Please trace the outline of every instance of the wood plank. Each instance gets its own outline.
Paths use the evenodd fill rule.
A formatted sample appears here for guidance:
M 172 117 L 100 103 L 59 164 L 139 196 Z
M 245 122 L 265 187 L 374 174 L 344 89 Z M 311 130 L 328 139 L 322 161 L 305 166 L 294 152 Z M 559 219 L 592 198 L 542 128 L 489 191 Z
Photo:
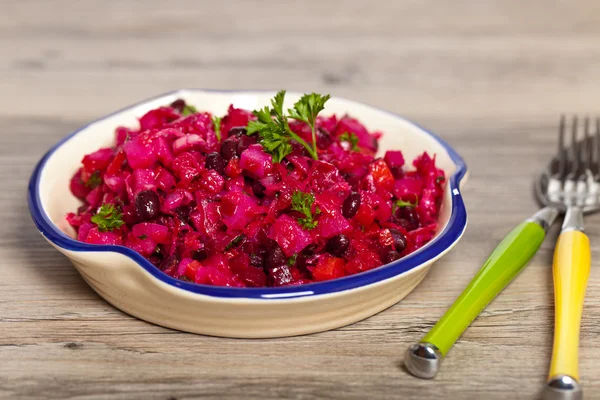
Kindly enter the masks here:
M 454 347 L 434 381 L 415 380 L 404 371 L 401 362 L 405 348 L 426 333 L 466 285 L 502 236 L 537 208 L 531 192 L 532 179 L 553 152 L 559 112 L 597 112 L 600 89 L 600 2 L 590 0 L 574 2 L 463 0 L 453 2 L 419 1 L 306 1 L 296 4 L 274 1 L 146 1 L 81 2 L 34 0 L 2 3 L 0 23 L 0 93 L 0 178 L 4 190 L 0 194 L 0 260 L 0 398 L 146 399 L 191 398 L 350 398 L 480 399 L 536 398 L 545 378 L 551 350 L 553 297 L 550 265 L 556 228 L 527 269 L 486 309 Z M 30 221 L 25 198 L 28 177 L 38 159 L 54 142 L 91 119 L 144 98 L 179 87 L 318 90 L 370 103 L 405 115 L 445 137 L 465 158 L 472 173 L 464 191 L 470 224 L 458 247 L 437 263 L 422 284 L 402 302 L 367 320 L 331 332 L 285 339 L 261 340 L 220 339 L 172 331 L 131 318 L 107 304 L 88 287 L 65 258 L 45 243 Z M 600 398 L 598 324 L 600 309 L 600 276 L 592 269 L 581 330 L 581 371 L 587 398 Z M 586 218 L 594 260 L 600 254 L 600 214 Z

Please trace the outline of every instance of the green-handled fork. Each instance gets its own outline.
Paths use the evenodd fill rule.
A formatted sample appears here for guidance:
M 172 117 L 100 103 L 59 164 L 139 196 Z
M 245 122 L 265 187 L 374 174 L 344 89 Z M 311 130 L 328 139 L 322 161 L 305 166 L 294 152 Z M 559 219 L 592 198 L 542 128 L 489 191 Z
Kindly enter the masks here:
M 408 370 L 417 377 L 429 379 L 434 377 L 437 373 L 443 358 L 464 331 L 498 293 L 505 288 L 524 267 L 537 251 L 544 239 L 547 229 L 551 226 L 558 214 L 558 210 L 547 206 L 519 225 L 505 237 L 492 253 L 481 269 L 454 303 L 443 316 L 418 344 L 412 345 L 405 353 L 405 364 Z
M 559 209 L 551 203 L 520 224 L 508 234 L 494 250 L 483 266 L 458 298 L 431 330 L 424 336 L 420 342 L 409 347 L 405 354 L 405 365 L 412 374 L 420 378 L 430 379 L 436 375 L 440 367 L 441 362 L 453 345 L 472 322 L 483 310 L 521 271 L 538 250 L 545 237 L 547 231 L 559 214 Z M 565 125 L 565 119 L 561 117 L 559 132 L 559 152 L 550 164 L 551 169 L 564 151 L 563 140 Z M 540 176 L 546 176 L 546 171 Z

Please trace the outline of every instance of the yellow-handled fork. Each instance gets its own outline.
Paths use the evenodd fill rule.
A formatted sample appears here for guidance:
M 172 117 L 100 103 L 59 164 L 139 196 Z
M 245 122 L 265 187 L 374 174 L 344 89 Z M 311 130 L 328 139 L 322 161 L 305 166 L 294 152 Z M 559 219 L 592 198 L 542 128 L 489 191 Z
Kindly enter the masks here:
M 600 178 L 600 120 L 596 120 L 596 135 L 590 137 L 590 122 L 588 118 L 584 119 L 582 140 L 578 137 L 579 125 L 577 117 L 573 118 L 571 126 L 571 148 L 565 149 L 565 118 L 562 116 L 559 133 L 559 156 L 537 186 L 537 195 L 543 203 L 565 212 L 565 216 L 561 231 L 556 244 L 553 263 L 553 272 L 555 307 L 554 345 L 548 378 L 544 394 L 544 400 L 582 399 L 582 391 L 579 372 L 578 352 L 581 320 L 585 294 L 591 263 L 590 242 L 584 231 L 583 213 L 596 211 L 600 209 L 598 176 Z

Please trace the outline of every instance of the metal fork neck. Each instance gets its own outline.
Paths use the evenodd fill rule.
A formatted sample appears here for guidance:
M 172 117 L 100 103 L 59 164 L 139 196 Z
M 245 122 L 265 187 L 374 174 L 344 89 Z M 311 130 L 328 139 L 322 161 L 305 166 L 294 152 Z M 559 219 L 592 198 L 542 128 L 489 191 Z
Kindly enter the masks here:
M 569 206 L 566 212 L 562 227 L 562 232 L 574 230 L 584 232 L 583 213 L 582 209 L 577 206 Z
M 559 212 L 555 207 L 545 207 L 537 212 L 530 218 L 527 220 L 536 223 L 539 225 L 547 232 L 550 227 L 558 216 Z

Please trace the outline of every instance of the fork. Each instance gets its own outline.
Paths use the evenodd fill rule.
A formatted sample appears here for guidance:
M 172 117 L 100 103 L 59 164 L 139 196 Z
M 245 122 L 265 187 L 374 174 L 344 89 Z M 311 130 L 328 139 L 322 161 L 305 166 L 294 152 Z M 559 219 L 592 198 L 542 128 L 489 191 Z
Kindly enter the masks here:
M 543 185 L 538 187 L 537 194 L 541 201 L 548 206 L 552 206 L 566 213 L 556 245 L 553 262 L 553 272 L 555 307 L 555 317 L 553 350 L 548 379 L 544 393 L 544 399 L 582 399 L 582 391 L 579 375 L 578 355 L 580 327 L 586 288 L 591 266 L 591 256 L 589 239 L 584 232 L 583 214 L 598 211 L 600 207 L 598 192 L 600 177 L 600 119 L 596 119 L 595 146 L 594 140 L 590 135 L 590 119 L 585 117 L 583 125 L 584 137 L 578 142 L 578 129 L 579 125 L 577 115 L 572 119 L 571 130 L 571 149 L 565 149 L 565 117 L 562 116 L 559 132 L 559 157 L 549 174 L 545 194 Z
M 536 190 L 537 198 L 545 207 L 513 229 L 499 244 L 473 279 L 442 317 L 420 341 L 407 349 L 405 355 L 405 365 L 409 372 L 419 378 L 430 379 L 436 375 L 445 356 L 464 331 L 481 312 L 522 270 L 539 248 L 545 237 L 547 231 L 559 213 L 568 210 L 560 197 L 564 186 L 567 190 L 589 194 L 585 201 L 584 212 L 590 212 L 600 208 L 600 204 L 597 200 L 600 156 L 600 121 L 597 120 L 596 144 L 592 162 L 591 140 L 589 136 L 589 119 L 586 120 L 584 145 L 580 146 L 577 141 L 577 120 L 574 121 L 572 149 L 570 154 L 577 155 L 569 158 L 565 146 L 566 119 L 562 117 L 560 122 L 558 154 L 550 161 L 549 167 L 536 178 Z M 593 184 L 589 184 L 589 175 L 584 185 L 579 183 L 581 176 L 570 172 L 575 166 L 587 172 L 592 166 L 595 176 L 591 180 Z M 571 254 L 566 239 L 561 242 L 562 254 Z M 580 239 L 580 235 L 567 229 L 565 237 Z M 572 321 L 565 319 L 561 326 L 574 326 Z M 577 218 L 576 211 L 571 210 L 567 219 Z M 563 349 L 565 337 L 573 337 L 572 333 L 561 337 L 560 342 Z M 554 280 L 563 288 L 564 280 L 559 277 Z M 552 372 L 548 382 L 552 382 L 557 375 Z M 580 150 L 584 150 L 585 155 L 580 162 Z M 577 240 L 576 245 L 581 246 L 586 242 Z M 562 365 L 564 361 L 556 361 L 556 365 Z M 575 321 L 576 327 L 580 323 Z
M 465 289 L 446 312 L 419 342 L 410 346 L 405 353 L 405 365 L 409 372 L 418 378 L 429 379 L 434 378 L 440 368 L 442 361 L 457 340 L 473 321 L 482 311 L 523 269 L 538 250 L 544 239 L 547 231 L 559 214 L 559 209 L 552 204 L 548 205 L 521 223 L 506 235 L 490 255 L 487 260 Z

